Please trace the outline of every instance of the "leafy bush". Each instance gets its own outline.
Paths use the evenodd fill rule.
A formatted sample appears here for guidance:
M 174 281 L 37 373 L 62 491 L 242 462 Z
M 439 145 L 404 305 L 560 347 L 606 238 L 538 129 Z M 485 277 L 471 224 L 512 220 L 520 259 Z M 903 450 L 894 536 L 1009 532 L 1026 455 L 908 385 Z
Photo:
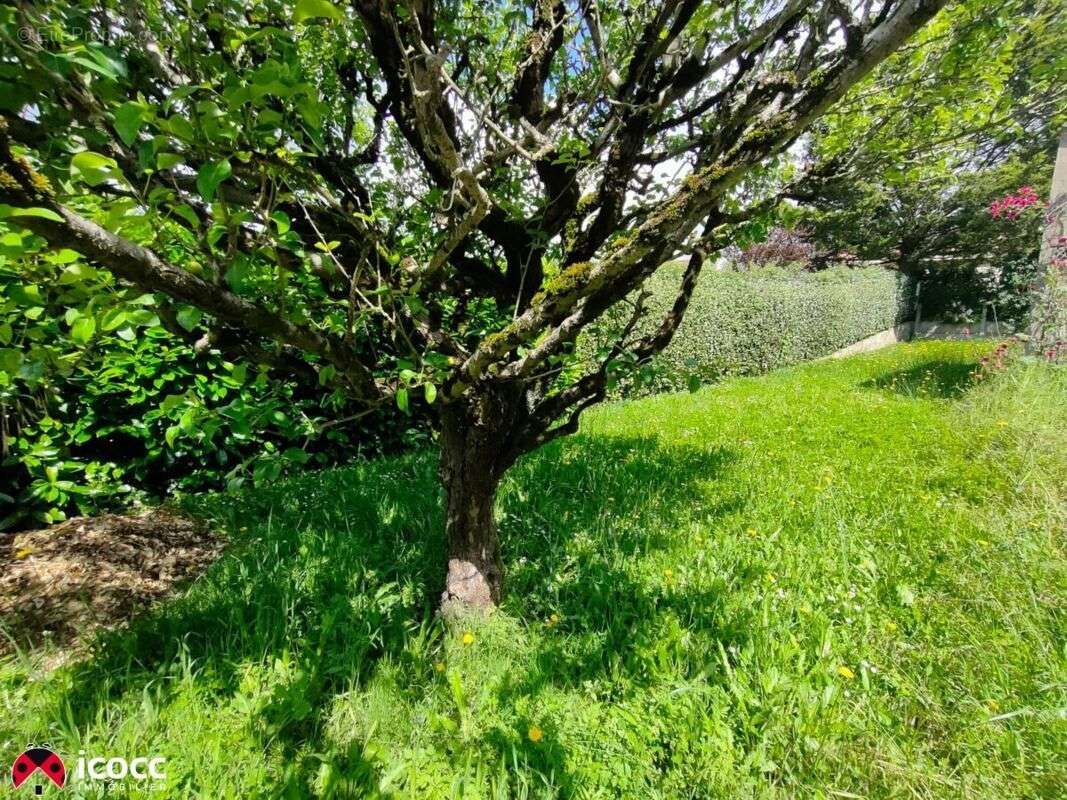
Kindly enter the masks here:
M 408 418 L 390 414 L 361 418 L 357 426 L 337 424 L 353 413 L 344 399 L 273 378 L 267 369 L 228 361 L 215 349 L 192 346 L 204 333 L 199 312 L 187 306 L 168 306 L 156 296 L 122 288 L 105 272 L 95 269 L 71 250 L 47 251 L 39 239 L 0 227 L 0 531 L 62 519 L 72 513 L 88 513 L 128 502 L 138 497 L 275 479 L 289 471 L 346 462 L 359 452 L 379 452 L 407 434 Z
M 679 390 L 734 374 L 755 374 L 825 355 L 907 319 L 912 293 L 908 280 L 898 273 L 878 268 L 849 269 L 839 266 L 815 273 L 794 269 L 766 267 L 743 273 L 705 271 L 695 289 L 688 312 L 670 347 L 641 369 L 619 381 L 617 395 Z M 684 264 L 677 262 L 661 268 L 646 284 L 648 313 L 642 322 L 645 327 L 656 326 L 674 301 Z M 609 347 L 630 310 L 618 308 L 590 341 L 580 344 L 589 350 Z

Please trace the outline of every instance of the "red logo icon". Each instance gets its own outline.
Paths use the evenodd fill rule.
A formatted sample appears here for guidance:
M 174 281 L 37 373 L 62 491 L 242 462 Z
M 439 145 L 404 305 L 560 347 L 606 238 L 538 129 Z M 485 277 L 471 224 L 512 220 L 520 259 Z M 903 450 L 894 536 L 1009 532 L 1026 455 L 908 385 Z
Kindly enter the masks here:
M 11 770 L 12 779 L 15 787 L 19 787 L 38 771 L 42 773 L 58 787 L 63 787 L 66 777 L 66 771 L 64 763 L 58 754 L 47 747 L 31 746 L 18 756 L 15 760 Z M 36 793 L 41 794 L 42 788 L 38 783 Z

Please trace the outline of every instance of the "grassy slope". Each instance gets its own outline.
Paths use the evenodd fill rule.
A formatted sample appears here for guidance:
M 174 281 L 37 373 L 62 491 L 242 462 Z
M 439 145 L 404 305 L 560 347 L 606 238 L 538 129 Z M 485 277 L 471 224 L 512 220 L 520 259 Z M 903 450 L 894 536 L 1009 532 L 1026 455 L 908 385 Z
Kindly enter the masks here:
M 413 456 L 319 474 L 239 499 L 207 499 L 200 506 L 232 531 L 236 547 L 188 596 L 100 644 L 88 661 L 34 680 L 34 654 L 0 665 L 0 743 L 10 756 L 29 739 L 76 751 L 167 755 L 170 796 L 370 796 L 379 786 L 385 796 L 772 797 L 1054 797 L 1067 782 L 1067 651 L 1064 612 L 1067 588 L 1063 541 L 1067 377 L 1062 370 L 1025 364 L 974 387 L 968 378 L 981 346 L 926 342 L 838 362 L 821 362 L 704 390 L 603 408 L 574 436 L 524 461 L 511 475 L 499 503 L 511 583 L 506 607 L 489 622 L 445 632 L 427 612 L 439 587 L 439 513 L 431 457 Z

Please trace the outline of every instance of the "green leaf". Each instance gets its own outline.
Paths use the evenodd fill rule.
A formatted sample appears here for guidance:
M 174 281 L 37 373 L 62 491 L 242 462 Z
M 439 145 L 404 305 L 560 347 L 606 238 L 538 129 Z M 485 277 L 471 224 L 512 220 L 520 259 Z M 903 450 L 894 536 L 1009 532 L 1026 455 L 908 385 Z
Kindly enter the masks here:
M 160 411 L 164 414 L 168 414 L 176 408 L 184 404 L 186 397 L 180 394 L 168 394 L 160 405 Z
M 191 227 L 195 229 L 199 227 L 200 221 L 194 209 L 187 204 L 183 203 L 174 207 L 173 212 L 187 222 Z
M 67 266 L 60 275 L 58 281 L 59 285 L 71 285 L 90 278 L 95 275 L 95 271 L 83 263 L 74 263 Z
M 76 342 L 80 344 L 86 344 L 91 340 L 96 328 L 96 324 L 92 317 L 80 317 L 71 327 L 71 338 Z
M 126 102 L 118 108 L 114 115 L 114 127 L 119 136 L 127 146 L 132 146 L 136 139 L 141 126 L 144 109 L 139 103 L 131 102 Z
M 431 405 L 434 403 L 437 396 L 437 389 L 435 385 L 431 383 L 424 384 L 424 391 L 426 402 Z
M 206 201 L 212 202 L 219 185 L 232 174 L 231 166 L 228 160 L 223 160 L 206 164 L 200 169 L 196 180 L 197 188 L 201 195 Z
M 191 434 L 195 431 L 198 414 L 198 409 L 194 406 L 187 409 L 182 415 L 179 420 L 179 426 L 181 430 Z
M 184 162 L 184 156 L 174 153 L 163 152 L 158 154 L 156 158 L 156 165 L 158 170 L 167 170 Z
M 275 223 L 279 235 L 282 235 L 289 231 L 291 227 L 291 221 L 288 215 L 281 211 L 276 211 L 271 214 L 271 218 Z
M 196 139 L 196 133 L 191 123 L 183 117 L 178 115 L 174 115 L 165 120 L 165 127 L 177 138 L 183 141 L 190 142 Z
M 190 331 L 196 328 L 202 318 L 202 312 L 197 308 L 190 306 L 184 306 L 178 310 L 176 315 L 177 321 L 185 330 Z
M 167 445 L 173 448 L 176 440 L 182 430 L 177 426 L 169 426 L 165 433 L 165 438 Z
M 409 409 L 409 403 L 408 390 L 405 388 L 400 388 L 396 394 L 396 402 L 399 409 L 405 413 L 408 413 Z
M 62 222 L 63 218 L 57 213 L 49 209 L 37 207 L 29 208 L 14 208 L 9 211 L 7 216 L 12 217 L 33 217 L 42 218 L 58 222 Z
M 151 327 L 159 326 L 160 322 L 157 315 L 146 309 L 139 309 L 128 314 L 128 319 L 133 325 Z
M 238 261 L 225 273 L 224 277 L 233 290 L 240 293 L 245 289 L 248 283 L 251 272 L 250 266 L 245 261 Z
M 112 331 L 124 325 L 127 318 L 125 309 L 118 307 L 107 310 L 102 316 L 100 326 L 103 331 Z
M 91 186 L 95 186 L 108 180 L 121 178 L 121 173 L 115 160 L 109 157 L 90 151 L 82 151 L 73 156 L 70 163 L 72 177 L 81 179 Z
M 73 250 L 65 248 L 46 256 L 50 263 L 60 265 L 73 263 L 80 258 L 80 254 Z
M 310 458 L 309 454 L 299 448 L 291 447 L 282 452 L 282 457 L 288 461 L 301 464 L 306 464 Z
M 310 19 L 319 18 L 327 18 L 333 20 L 343 20 L 344 14 L 335 6 L 326 0 L 298 0 L 294 10 L 293 20 L 296 24 L 300 24 Z

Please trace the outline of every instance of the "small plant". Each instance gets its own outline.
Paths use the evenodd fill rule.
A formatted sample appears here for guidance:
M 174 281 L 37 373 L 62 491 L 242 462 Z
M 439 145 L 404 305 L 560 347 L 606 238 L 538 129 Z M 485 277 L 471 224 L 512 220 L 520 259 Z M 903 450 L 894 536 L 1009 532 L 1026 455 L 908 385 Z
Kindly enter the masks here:
M 996 347 L 991 354 L 982 357 L 972 375 L 975 381 L 982 381 L 998 373 L 1002 372 L 1008 367 L 1017 351 L 1015 340 L 1005 340 Z

